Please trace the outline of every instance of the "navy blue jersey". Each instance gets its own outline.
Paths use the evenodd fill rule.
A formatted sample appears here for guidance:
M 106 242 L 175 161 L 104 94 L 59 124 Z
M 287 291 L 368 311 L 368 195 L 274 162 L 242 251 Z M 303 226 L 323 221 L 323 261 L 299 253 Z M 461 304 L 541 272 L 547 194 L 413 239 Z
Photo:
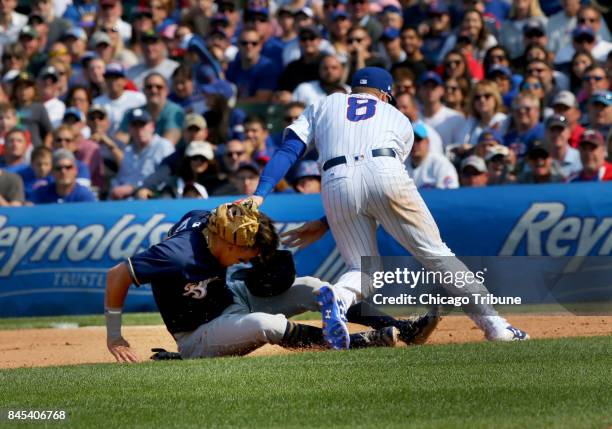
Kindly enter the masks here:
M 233 301 L 233 295 L 225 284 L 226 269 L 220 265 L 210 252 L 202 232 L 207 225 L 210 212 L 196 210 L 188 213 L 176 224 L 171 228 L 166 239 L 158 244 L 128 259 L 129 272 L 135 285 L 151 283 L 154 297 L 164 322 L 171 333 L 192 331 L 220 315 Z

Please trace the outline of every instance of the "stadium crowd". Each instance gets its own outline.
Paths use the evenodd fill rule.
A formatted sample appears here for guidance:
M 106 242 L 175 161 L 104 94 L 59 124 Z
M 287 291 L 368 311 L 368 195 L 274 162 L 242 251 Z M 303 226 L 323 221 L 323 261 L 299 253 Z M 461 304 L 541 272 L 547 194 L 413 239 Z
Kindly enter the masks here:
M 393 74 L 395 106 L 413 122 L 415 139 L 406 167 L 420 188 L 451 188 L 509 184 L 612 180 L 612 41 L 607 21 L 612 9 L 606 2 L 569 0 L 129 0 L 0 0 L 0 206 L 120 199 L 193 198 L 254 193 L 262 168 L 282 142 L 282 128 L 294 121 L 307 106 L 333 92 L 349 92 L 350 77 L 363 66 L 379 66 Z M 310 151 L 276 188 L 277 192 L 320 193 L 317 153 Z

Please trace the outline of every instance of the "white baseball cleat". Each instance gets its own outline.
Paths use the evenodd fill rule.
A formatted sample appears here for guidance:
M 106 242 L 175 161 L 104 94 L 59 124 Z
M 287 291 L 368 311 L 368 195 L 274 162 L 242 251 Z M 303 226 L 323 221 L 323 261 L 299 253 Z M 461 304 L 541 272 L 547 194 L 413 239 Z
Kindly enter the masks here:
M 505 342 L 514 341 L 524 341 L 530 339 L 530 336 L 525 332 L 521 330 L 510 325 L 508 325 L 502 333 L 492 338 L 488 338 L 489 340 L 494 341 L 501 341 Z

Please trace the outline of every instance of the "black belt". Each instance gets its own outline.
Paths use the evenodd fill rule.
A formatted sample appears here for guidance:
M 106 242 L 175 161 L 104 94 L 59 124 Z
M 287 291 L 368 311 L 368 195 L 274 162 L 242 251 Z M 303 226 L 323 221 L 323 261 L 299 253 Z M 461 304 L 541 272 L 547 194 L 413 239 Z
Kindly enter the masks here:
M 327 160 L 323 165 L 323 171 L 326 171 L 331 168 L 335 166 L 348 163 L 345 156 L 340 156 Z M 372 156 L 377 157 L 386 156 L 396 158 L 396 153 L 393 149 L 387 148 L 383 148 L 381 149 L 376 149 L 372 150 Z M 356 162 L 360 159 L 360 156 L 354 156 Z

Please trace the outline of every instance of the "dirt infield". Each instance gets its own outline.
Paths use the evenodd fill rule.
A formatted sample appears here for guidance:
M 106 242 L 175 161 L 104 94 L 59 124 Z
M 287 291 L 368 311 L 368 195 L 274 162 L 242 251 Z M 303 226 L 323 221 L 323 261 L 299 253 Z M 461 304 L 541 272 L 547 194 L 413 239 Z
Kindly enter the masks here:
M 34 367 L 112 362 L 115 360 L 107 350 L 105 344 L 105 330 L 102 326 L 70 329 L 25 329 L 0 331 L 0 368 Z M 524 315 L 518 315 L 507 318 L 512 324 L 527 331 L 533 339 L 585 336 L 612 335 L 612 316 Z M 134 347 L 140 359 L 149 359 L 151 347 L 163 347 L 169 350 L 176 350 L 176 346 L 172 338 L 163 326 L 133 326 L 124 328 L 124 335 Z M 428 344 L 462 343 L 483 341 L 483 335 L 466 316 L 451 316 L 443 319 Z M 293 353 L 276 346 L 264 346 L 250 355 L 263 355 Z M 351 330 L 361 330 L 360 325 L 352 325 Z

